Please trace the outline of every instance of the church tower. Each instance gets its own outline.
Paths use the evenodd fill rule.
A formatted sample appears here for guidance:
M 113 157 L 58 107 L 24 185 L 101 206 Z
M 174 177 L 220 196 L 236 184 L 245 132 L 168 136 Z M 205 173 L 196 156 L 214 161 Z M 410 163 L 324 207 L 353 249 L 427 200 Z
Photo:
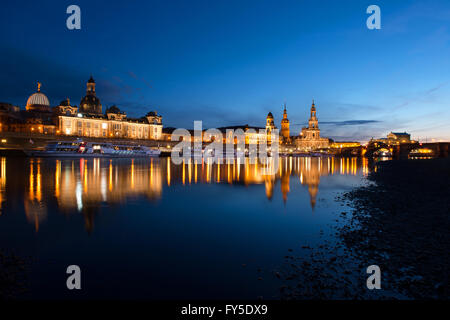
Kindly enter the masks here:
M 87 94 L 90 94 L 95 96 L 96 95 L 95 91 L 95 87 L 96 85 L 95 81 L 92 76 L 91 76 L 87 83 Z
M 287 142 L 289 141 L 290 137 L 290 130 L 289 126 L 290 126 L 287 116 L 286 104 L 284 104 L 284 108 L 283 117 L 281 121 L 281 135 L 284 141 Z
M 309 124 L 309 129 L 319 129 L 318 126 L 318 120 L 316 116 L 316 110 L 314 101 L 313 99 L 312 103 L 310 115 Z
M 275 129 L 276 129 L 274 122 L 274 118 L 271 112 L 269 112 L 266 118 L 266 132 L 268 135 L 271 134 L 272 130 Z
M 274 122 L 274 118 L 271 112 L 269 112 L 266 118 L 266 130 L 267 142 L 270 143 L 272 143 L 271 142 L 272 136 L 271 138 L 272 132 L 275 128 L 276 129 Z
M 316 113 L 316 109 L 315 104 L 313 99 L 312 104 L 310 111 L 310 116 L 307 127 L 302 128 L 299 138 L 296 139 L 296 144 L 299 149 L 309 151 L 324 148 L 328 148 L 329 144 L 329 139 L 320 137 L 320 130 L 318 124 L 318 119 Z
M 81 100 L 79 109 L 80 113 L 87 114 L 101 114 L 102 112 L 102 106 L 100 102 L 100 101 L 96 95 L 95 87 L 96 85 L 95 81 L 92 76 L 91 76 L 87 83 L 86 96 Z

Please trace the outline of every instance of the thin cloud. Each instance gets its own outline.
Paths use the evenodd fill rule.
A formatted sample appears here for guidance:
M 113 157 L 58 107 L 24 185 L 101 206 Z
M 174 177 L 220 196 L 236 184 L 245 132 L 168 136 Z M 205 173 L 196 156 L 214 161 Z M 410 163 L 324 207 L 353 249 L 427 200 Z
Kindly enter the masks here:
M 150 83 L 146 80 L 143 78 L 137 76 L 134 72 L 130 71 L 128 71 L 128 75 L 134 79 L 139 81 L 143 83 L 144 85 L 150 89 L 152 89 L 152 87 Z
M 436 91 L 437 91 L 441 88 L 448 84 L 448 82 L 444 82 L 430 89 L 425 92 L 427 95 L 431 94 Z
M 393 108 L 395 109 L 401 109 L 411 104 L 411 103 L 422 102 L 429 102 L 435 92 L 439 91 L 442 88 L 446 86 L 449 82 L 445 81 L 427 90 L 417 93 L 415 97 L 408 98 L 404 101 Z
M 344 126 L 361 125 L 365 125 L 367 124 L 378 123 L 382 121 L 374 120 L 345 120 L 343 121 L 320 121 L 320 125 L 327 125 Z M 293 124 L 296 125 L 304 125 L 308 123 L 301 123 L 299 124 Z
M 344 121 L 321 121 L 320 123 L 323 125 L 331 125 L 342 126 L 359 125 L 363 125 L 367 124 L 378 123 L 382 121 L 374 120 L 346 120 Z

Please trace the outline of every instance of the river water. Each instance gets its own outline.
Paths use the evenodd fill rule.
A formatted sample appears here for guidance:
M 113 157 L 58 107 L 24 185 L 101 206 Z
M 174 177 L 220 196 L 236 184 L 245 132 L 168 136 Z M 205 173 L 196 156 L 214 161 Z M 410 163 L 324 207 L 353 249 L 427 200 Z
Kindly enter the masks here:
M 283 264 L 284 255 L 305 244 L 312 245 L 320 241 L 319 233 L 330 229 L 341 212 L 349 209 L 344 204 L 335 200 L 337 195 L 363 183 L 369 170 L 367 160 L 355 158 L 282 158 L 276 175 L 264 175 L 261 167 L 247 162 L 212 165 L 201 163 L 172 164 L 169 158 L 141 159 L 43 159 L 3 157 L 0 162 L 0 250 L 31 260 L 28 269 L 28 291 L 18 298 L 47 299 L 83 298 L 122 299 L 263 298 L 267 299 L 278 298 L 281 281 L 273 276 L 273 270 Z M 66 268 L 70 265 L 80 265 L 82 276 L 82 289 L 69 291 L 66 286 Z

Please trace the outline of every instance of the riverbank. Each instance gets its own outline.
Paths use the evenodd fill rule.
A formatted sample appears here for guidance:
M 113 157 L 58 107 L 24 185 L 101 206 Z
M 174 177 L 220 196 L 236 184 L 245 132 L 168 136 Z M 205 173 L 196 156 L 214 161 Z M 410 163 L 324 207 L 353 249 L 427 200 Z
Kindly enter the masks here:
M 27 275 L 29 264 L 30 262 L 20 258 L 12 253 L 5 253 L 0 250 L 0 301 L 7 299 L 14 299 L 19 295 L 27 291 L 28 284 Z
M 368 176 L 369 184 L 355 189 L 337 198 L 352 208 L 354 212 L 342 212 L 339 221 L 344 222 L 335 228 L 337 243 L 325 243 L 318 248 L 311 248 L 304 246 L 302 257 L 290 257 L 291 268 L 283 273 L 285 280 L 290 280 L 287 286 L 281 288 L 281 297 L 288 299 L 321 298 L 346 299 L 448 299 L 450 295 L 450 285 L 448 271 L 450 267 L 450 209 L 450 159 L 388 161 L 377 164 L 377 168 Z M 381 268 L 381 290 L 368 290 L 366 286 L 366 267 L 375 264 Z
M 375 185 L 359 188 L 345 195 L 355 210 L 351 221 L 351 225 L 359 228 L 346 228 L 342 230 L 340 236 L 347 247 L 353 250 L 367 261 L 380 266 L 384 274 L 382 281 L 397 291 L 411 298 L 450 298 L 450 287 L 448 271 L 450 267 L 450 183 L 450 158 L 443 159 L 404 161 L 391 161 L 379 164 L 376 171 L 368 177 Z

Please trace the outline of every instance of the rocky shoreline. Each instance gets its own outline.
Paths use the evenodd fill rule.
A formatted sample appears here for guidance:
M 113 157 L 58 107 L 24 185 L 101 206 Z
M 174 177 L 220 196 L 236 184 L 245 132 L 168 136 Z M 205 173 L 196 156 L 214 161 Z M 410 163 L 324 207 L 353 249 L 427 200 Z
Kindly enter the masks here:
M 450 295 L 450 285 L 448 271 L 450 267 L 450 159 L 388 161 L 378 163 L 375 170 L 368 176 L 369 184 L 355 189 L 339 197 L 338 201 L 344 201 L 352 208 L 354 212 L 342 212 L 339 225 L 334 228 L 337 241 L 333 243 L 326 241 L 317 248 L 302 247 L 302 255 L 296 257 L 290 254 L 286 258 L 286 267 L 275 276 L 283 278 L 286 283 L 280 290 L 282 299 L 448 299 Z M 368 290 L 366 286 L 366 267 L 373 264 L 377 265 L 381 268 L 382 290 Z

